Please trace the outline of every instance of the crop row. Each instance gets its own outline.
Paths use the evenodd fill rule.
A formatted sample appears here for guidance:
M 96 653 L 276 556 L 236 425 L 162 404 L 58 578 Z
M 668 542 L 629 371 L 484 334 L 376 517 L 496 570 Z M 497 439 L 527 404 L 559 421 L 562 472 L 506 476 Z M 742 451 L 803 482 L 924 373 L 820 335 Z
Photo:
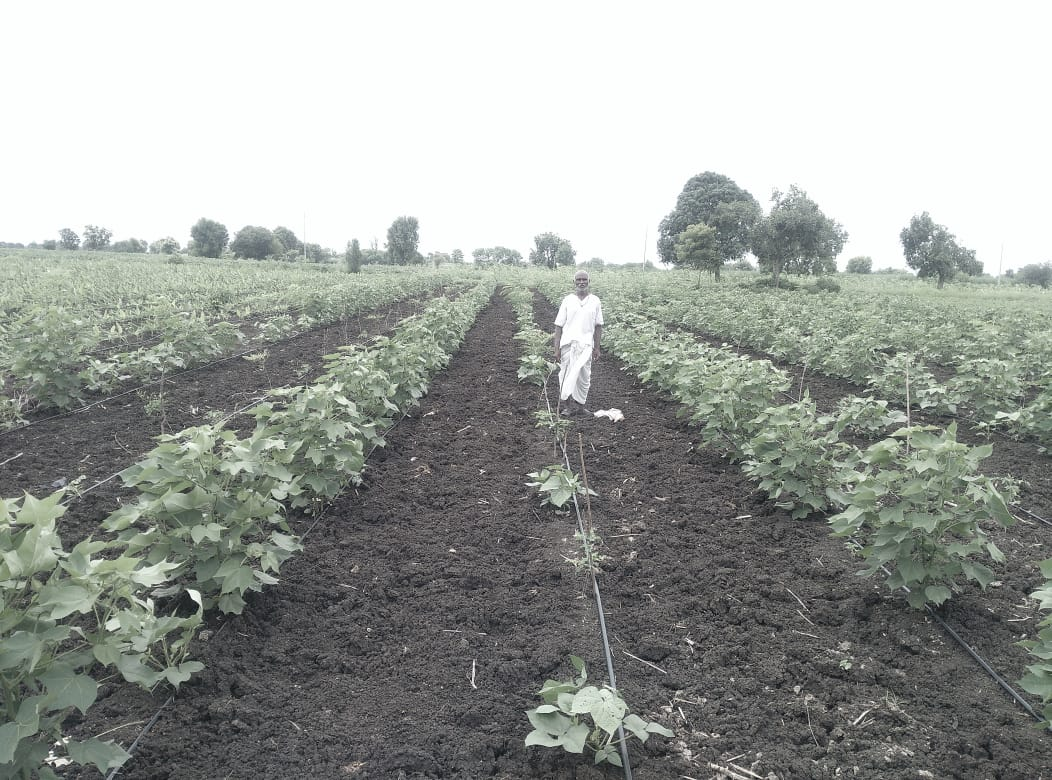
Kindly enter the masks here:
M 929 426 L 912 426 L 885 401 L 869 397 L 845 397 L 832 414 L 819 414 L 809 398 L 786 404 L 777 400 L 790 386 L 789 376 L 766 360 L 752 360 L 729 349 L 705 346 L 686 334 L 672 332 L 651 316 L 663 303 L 613 295 L 604 342 L 644 380 L 673 395 L 692 424 L 699 426 L 704 444 L 723 447 L 774 501 L 800 519 L 817 512 L 828 513 L 831 534 L 848 540 L 865 562 L 864 575 L 885 574 L 888 588 L 905 591 L 911 607 L 942 604 L 969 579 L 984 588 L 995 579 L 992 569 L 976 559 L 982 555 L 999 564 L 1005 557 L 982 528 L 992 518 L 1005 527 L 1015 522 L 1007 507 L 1017 488 L 1010 480 L 984 476 L 979 463 L 993 452 L 990 445 L 971 447 L 957 440 L 955 423 L 944 430 Z M 1046 702 L 1045 717 L 1052 721 L 1052 615 L 1048 616 L 1037 639 L 1026 645 L 1035 661 L 1021 684 Z M 852 443 L 851 437 L 882 437 L 864 450 Z M 1048 609 L 1050 583 L 1035 595 Z M 544 292 L 554 300 L 559 287 L 547 285 Z
M 251 338 L 232 322 L 210 322 L 201 311 L 170 312 L 164 319 L 149 321 L 149 343 L 99 356 L 99 345 L 108 334 L 75 311 L 53 307 L 41 308 L 10 323 L 0 345 L 0 430 L 22 424 L 25 415 L 38 408 L 64 410 L 75 407 L 90 393 L 110 393 L 126 382 L 143 382 L 212 360 L 241 346 L 259 346 L 426 290 L 440 282 L 438 277 L 421 275 L 400 277 L 372 276 L 351 280 L 300 296 L 293 290 L 285 291 L 284 304 L 300 312 L 295 318 L 286 310 L 255 321 Z
M 119 673 L 126 681 L 149 688 L 165 683 L 177 686 L 202 667 L 188 657 L 193 639 L 207 609 L 239 613 L 246 595 L 276 581 L 281 565 L 302 546 L 285 519 L 287 505 L 316 515 L 346 484 L 360 480 L 369 448 L 383 444 L 382 432 L 426 393 L 430 375 L 444 367 L 491 293 L 483 284 L 453 301 L 441 299 L 368 346 L 345 347 L 327 358 L 325 374 L 309 386 L 284 390 L 248 412 L 256 418 L 255 430 L 243 438 L 219 425 L 200 426 L 160 438 L 160 444 L 120 476 L 139 494 L 104 520 L 105 541 L 88 539 L 65 551 L 56 525 L 63 512 L 61 491 L 43 499 L 0 500 L 0 680 L 4 693 L 4 718 L 0 730 L 0 775 L 56 777 L 51 765 L 63 759 L 108 770 L 125 762 L 129 755 L 111 742 L 62 740 L 63 722 L 74 708 L 84 713 L 96 699 L 99 674 Z
M 661 321 L 715 336 L 834 377 L 872 388 L 878 396 L 940 414 L 971 417 L 981 426 L 999 428 L 1021 437 L 1033 438 L 1046 447 L 1052 446 L 1052 333 L 1047 326 L 1047 309 L 984 304 L 978 300 L 929 302 L 915 296 L 895 296 L 865 291 L 818 295 L 771 291 L 759 292 L 740 285 L 693 287 L 664 275 L 651 275 L 646 295 L 662 297 L 663 307 L 654 313 Z M 632 294 L 632 285 L 621 284 L 621 294 Z

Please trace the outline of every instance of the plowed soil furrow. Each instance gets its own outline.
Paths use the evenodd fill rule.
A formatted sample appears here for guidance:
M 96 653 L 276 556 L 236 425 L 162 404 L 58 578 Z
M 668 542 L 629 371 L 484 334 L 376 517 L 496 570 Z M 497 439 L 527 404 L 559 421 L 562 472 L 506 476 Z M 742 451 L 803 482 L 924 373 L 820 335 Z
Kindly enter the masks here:
M 162 432 L 162 412 L 147 413 L 147 403 L 158 396 L 158 385 L 153 384 L 72 415 L 41 419 L 28 427 L 0 434 L 0 462 L 12 459 L 0 469 L 0 496 L 14 498 L 26 491 L 40 498 L 83 475 L 79 488 L 88 488 L 131 465 L 156 445 L 155 437 Z M 347 344 L 364 342 L 371 336 L 385 332 L 424 305 L 416 297 L 324 328 L 316 329 L 265 347 L 266 358 L 258 361 L 226 360 L 175 376 L 164 383 L 163 432 L 171 433 L 209 421 L 209 413 L 227 414 L 255 401 L 273 388 L 310 382 L 322 371 L 324 356 Z M 118 498 L 127 493 L 116 478 L 73 500 L 59 530 L 67 548 L 97 529 L 98 523 L 113 509 Z M 251 427 L 251 419 L 241 423 Z
M 576 555 L 572 517 L 538 506 L 525 474 L 553 462 L 551 447 L 530 416 L 543 402 L 539 390 L 518 383 L 513 312 L 497 295 L 419 408 L 387 435 L 389 445 L 372 459 L 366 485 L 339 500 L 306 539 L 306 550 L 285 566 L 281 583 L 251 601 L 244 615 L 215 623 L 196 651 L 208 670 L 183 687 L 148 735 L 121 778 L 616 778 L 621 772 L 591 768 L 587 759 L 522 744 L 529 727 L 524 714 L 545 678 L 569 674 L 568 654 L 584 656 L 594 680 L 605 677 L 591 585 L 562 558 Z M 698 438 L 676 418 L 675 407 L 637 383 L 613 358 L 604 356 L 596 366 L 590 408 L 621 408 L 626 420 L 578 419 L 569 437 L 575 471 L 579 432 L 593 490 L 592 513 L 606 544 L 601 584 L 620 690 L 634 710 L 673 729 L 678 736 L 632 746 L 634 777 L 645 780 L 714 776 L 709 763 L 744 766 L 762 778 L 1050 778 L 1049 742 L 936 627 L 879 588 L 852 575 L 856 565 L 820 522 L 797 522 L 758 494 L 733 464 L 695 448 Z M 147 719 L 167 697 L 113 685 L 79 728 L 85 734 Z M 131 725 L 112 734 L 128 745 L 139 727 Z M 550 321 L 555 310 L 538 309 L 541 321 Z M 994 656 L 994 666 L 1019 659 Z

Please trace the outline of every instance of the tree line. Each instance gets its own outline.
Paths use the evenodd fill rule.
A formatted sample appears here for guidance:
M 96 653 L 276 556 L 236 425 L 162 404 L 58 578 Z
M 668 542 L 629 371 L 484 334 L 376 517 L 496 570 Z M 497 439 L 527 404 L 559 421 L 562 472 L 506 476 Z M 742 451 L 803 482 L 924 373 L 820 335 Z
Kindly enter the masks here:
M 675 208 L 659 223 L 658 252 L 662 263 L 712 272 L 718 281 L 721 268 L 728 262 L 742 261 L 751 252 L 762 270 L 771 273 L 773 285 L 777 286 L 781 272 L 818 275 L 837 271 L 836 260 L 849 236 L 840 223 L 825 215 L 805 191 L 792 184 L 787 192 L 773 191 L 770 210 L 766 215 L 755 197 L 724 175 L 709 171 L 691 177 L 679 195 Z M 982 274 L 983 264 L 977 260 L 975 251 L 961 246 L 954 235 L 925 212 L 912 218 L 899 234 L 906 262 L 922 278 L 935 278 L 939 287 L 958 273 L 974 276 Z M 872 272 L 872 258 L 860 257 L 849 260 L 847 271 L 854 273 Z
M 231 238 L 226 225 L 212 219 L 201 218 L 190 228 L 191 239 L 185 250 L 188 255 L 217 259 L 228 252 L 236 258 L 253 259 L 295 260 L 301 258 L 316 262 L 330 262 L 337 258 L 336 252 L 316 244 L 302 242 L 290 228 L 280 226 L 273 229 L 247 224 Z M 357 272 L 365 265 L 398 265 L 462 263 L 466 260 L 462 250 L 456 248 L 450 252 L 431 252 L 426 257 L 419 252 L 419 222 L 415 216 L 400 216 L 388 228 L 386 246 L 382 251 L 375 243 L 363 249 L 358 239 L 349 240 L 342 257 L 348 271 Z M 109 229 L 87 224 L 81 236 L 68 227 L 58 230 L 58 240 L 49 240 L 30 248 L 125 252 L 132 253 L 174 254 L 184 251 L 179 242 L 170 236 L 148 244 L 143 240 L 134 238 L 110 243 L 113 233 Z M 550 268 L 576 264 L 576 252 L 570 242 L 551 232 L 535 236 L 535 245 L 529 254 L 529 263 Z M 524 265 L 523 255 L 519 251 L 500 246 L 474 249 L 471 256 L 477 266 L 506 265 Z M 588 263 L 602 265 L 602 260 L 594 258 Z

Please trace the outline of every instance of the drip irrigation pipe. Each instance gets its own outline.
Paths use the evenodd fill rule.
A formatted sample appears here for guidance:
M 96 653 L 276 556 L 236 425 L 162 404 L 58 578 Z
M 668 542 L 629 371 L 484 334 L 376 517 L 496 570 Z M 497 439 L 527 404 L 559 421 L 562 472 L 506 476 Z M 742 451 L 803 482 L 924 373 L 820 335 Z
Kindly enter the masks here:
M 584 525 L 576 493 L 574 493 L 573 500 L 578 527 L 584 548 L 597 609 L 604 654 L 611 689 L 616 692 L 617 686 L 601 594 L 595 572 L 595 565 L 590 543 Z M 618 728 L 619 750 L 620 750 L 625 780 L 633 780 L 630 760 L 627 747 L 627 740 L 624 733 L 623 725 L 619 723 Z M 568 455 L 564 445 L 562 448 L 565 466 L 570 469 Z M 584 489 L 588 489 L 586 481 Z
M 1026 700 L 977 653 L 930 605 L 926 603 L 925 610 L 990 676 L 1014 700 L 1036 721 L 1040 723 L 1044 723 L 1044 718 L 1039 715 Z M 881 569 L 889 578 L 892 574 L 885 566 L 881 565 Z M 907 593 L 911 592 L 909 587 L 903 585 L 901 589 Z
M 591 546 L 585 529 L 577 496 L 575 490 L 572 496 L 579 531 L 584 549 L 596 604 L 605 659 L 611 689 L 616 692 L 617 686 L 601 594 L 595 572 L 595 565 Z M 625 780 L 633 780 L 632 771 L 623 724 L 618 724 L 619 748 Z M 571 469 L 564 439 L 559 442 L 565 468 Z M 547 395 L 547 383 L 546 381 L 544 395 L 549 414 L 552 414 L 552 407 Z M 558 403 L 554 415 L 560 414 Z M 588 490 L 586 477 L 584 487 Z
M 955 631 L 936 612 L 930 605 L 926 605 L 926 610 L 961 647 L 991 676 L 1003 690 L 1009 694 L 1035 721 L 1043 724 L 1044 720 L 1018 692 L 1005 680 Z
M 151 718 L 140 732 L 127 751 L 131 756 L 141 740 L 149 731 L 160 716 L 162 712 L 174 699 L 171 695 Z M 114 780 L 122 767 L 116 767 L 107 775 L 106 780 Z
M 1014 509 L 1025 514 L 1029 517 L 1039 522 L 1052 527 L 1052 521 L 1051 521 L 1028 510 L 1017 504 L 1011 504 L 1010 506 Z

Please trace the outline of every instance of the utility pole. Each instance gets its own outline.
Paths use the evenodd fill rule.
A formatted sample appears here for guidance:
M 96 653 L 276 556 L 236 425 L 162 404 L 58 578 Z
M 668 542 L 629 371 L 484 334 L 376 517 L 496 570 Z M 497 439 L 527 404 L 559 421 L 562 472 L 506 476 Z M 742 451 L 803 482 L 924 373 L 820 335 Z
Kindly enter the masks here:
M 645 236 L 643 254 L 642 269 L 645 273 L 646 269 L 648 243 L 649 233 L 649 227 L 647 227 L 645 232 Z

